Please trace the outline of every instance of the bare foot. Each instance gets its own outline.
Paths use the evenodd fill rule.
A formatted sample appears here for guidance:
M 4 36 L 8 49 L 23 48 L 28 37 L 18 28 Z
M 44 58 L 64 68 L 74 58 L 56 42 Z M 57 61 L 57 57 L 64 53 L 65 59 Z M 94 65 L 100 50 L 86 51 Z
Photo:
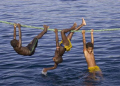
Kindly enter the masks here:
M 54 32 L 57 33 L 58 33 L 58 29 L 54 29 Z
M 86 24 L 86 20 L 85 22 L 84 18 L 82 18 L 82 25 L 85 26 Z
M 17 27 L 17 23 L 14 23 L 14 27 L 16 28 Z
M 18 25 L 17 23 L 18 27 L 21 27 L 21 24 L 18 23 Z
M 46 33 L 47 31 L 49 27 L 50 26 L 44 25 L 43 24 L 44 30 Z
M 74 30 L 77 26 L 77 25 L 76 21 L 71 28 L 72 29 Z
M 77 31 L 82 27 L 86 25 L 86 23 L 84 19 L 85 18 L 82 18 L 82 22 L 81 25 L 80 25 L 74 30 Z

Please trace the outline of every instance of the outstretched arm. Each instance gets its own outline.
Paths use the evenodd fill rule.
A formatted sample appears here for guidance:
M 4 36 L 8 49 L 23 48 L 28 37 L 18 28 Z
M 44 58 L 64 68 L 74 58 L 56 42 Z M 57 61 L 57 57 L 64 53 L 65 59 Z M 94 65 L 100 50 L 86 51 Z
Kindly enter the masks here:
M 91 29 L 91 42 L 94 46 L 94 42 L 93 31 L 95 30 Z
M 19 49 L 22 45 L 22 41 L 21 34 L 21 26 L 22 25 L 18 24 L 19 32 Z
M 56 29 L 54 30 L 55 34 L 56 44 L 56 48 L 57 54 L 55 55 L 59 55 L 59 49 L 60 51 L 59 47 L 60 49 L 59 45 L 58 32 L 58 30 Z M 43 68 L 42 72 L 45 76 L 47 72 L 49 70 L 51 70 L 56 69 L 58 65 L 59 64 L 55 62 L 54 66 L 49 68 Z M 53 60 L 54 62 L 54 57 Z M 55 56 L 55 58 L 56 58 L 56 57 Z
M 86 43 L 85 34 L 85 30 L 82 30 L 83 40 L 83 47 L 85 51 L 86 49 Z
M 14 23 L 14 33 L 13 36 L 15 40 L 16 38 L 16 29 L 17 25 L 18 24 Z
M 58 64 L 56 62 L 53 67 L 47 68 L 43 68 L 43 72 L 45 73 L 49 70 L 52 70 L 57 68 Z

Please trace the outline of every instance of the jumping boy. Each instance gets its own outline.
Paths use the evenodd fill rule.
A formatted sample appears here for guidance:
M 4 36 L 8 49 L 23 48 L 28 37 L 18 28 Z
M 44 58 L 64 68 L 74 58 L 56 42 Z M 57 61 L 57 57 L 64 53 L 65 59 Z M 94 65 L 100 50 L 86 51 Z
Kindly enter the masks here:
M 69 31 L 73 30 L 77 31 L 78 30 L 82 27 L 86 25 L 86 23 L 84 19 L 82 19 L 82 24 L 76 28 L 77 24 L 75 22 L 74 24 L 71 28 L 67 29 L 63 29 L 61 32 L 62 41 L 61 41 L 59 45 L 58 31 L 59 30 L 55 29 L 54 33 L 55 31 L 56 41 L 56 45 L 55 56 L 53 58 L 54 63 L 55 62 L 53 67 L 47 68 L 43 68 L 42 73 L 42 74 L 46 75 L 48 70 L 56 69 L 59 63 L 61 63 L 63 61 L 62 57 L 65 52 L 66 51 L 70 51 L 72 47 L 71 40 L 74 33 L 75 32 L 71 32 Z M 69 36 L 67 36 L 64 34 L 68 32 L 70 32 L 68 35 Z
M 93 31 L 95 30 L 91 29 L 91 42 L 89 42 L 86 44 L 85 34 L 85 30 L 82 30 L 83 40 L 83 48 L 84 56 L 85 56 L 88 67 L 89 73 L 92 73 L 94 75 L 91 77 L 95 78 L 95 74 L 98 73 L 99 73 L 100 76 L 102 76 L 102 73 L 100 69 L 96 64 L 94 54 L 94 50 L 93 52 L 94 46 L 94 42 Z
M 20 24 L 16 24 L 15 22 L 14 27 L 14 32 L 13 37 L 14 37 L 12 41 L 11 39 L 11 43 L 10 41 L 11 45 L 18 54 L 26 56 L 30 56 L 34 54 L 35 50 L 36 46 L 37 48 L 38 39 L 39 39 L 46 33 L 48 28 L 50 27 L 46 25 L 43 25 L 44 29 L 41 33 L 36 36 L 26 47 L 22 47 L 22 40 L 21 36 L 22 38 L 21 29 L 21 25 Z M 16 40 L 16 28 L 18 25 L 19 33 L 19 40 Z

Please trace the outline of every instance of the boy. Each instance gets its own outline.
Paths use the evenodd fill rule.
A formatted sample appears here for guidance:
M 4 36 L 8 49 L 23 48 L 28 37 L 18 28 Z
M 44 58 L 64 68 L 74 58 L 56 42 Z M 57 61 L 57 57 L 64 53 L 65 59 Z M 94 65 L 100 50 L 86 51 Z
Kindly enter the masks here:
M 66 51 L 70 51 L 72 47 L 72 46 L 71 42 L 70 42 L 74 33 L 75 32 L 71 32 L 69 31 L 73 30 L 77 31 L 78 30 L 82 27 L 86 25 L 86 23 L 84 19 L 82 19 L 82 24 L 80 26 L 76 28 L 77 24 L 75 22 L 74 24 L 71 28 L 67 29 L 63 29 L 61 32 L 62 41 L 61 41 L 59 45 L 58 32 L 58 31 L 56 28 L 54 32 L 55 32 L 56 40 L 56 45 L 55 56 L 53 58 L 54 63 L 55 62 L 53 67 L 47 68 L 43 68 L 42 73 L 42 74 L 46 75 L 48 70 L 56 69 L 59 63 L 61 63 L 63 61 L 62 57 L 65 52 Z M 70 32 L 68 35 L 69 36 L 67 36 L 64 34 L 68 32 Z
M 14 24 L 14 34 L 13 35 L 14 39 L 12 41 L 11 39 L 11 43 L 10 41 L 11 45 L 18 54 L 26 56 L 30 56 L 34 54 L 35 50 L 36 46 L 37 48 L 38 39 L 39 39 L 46 33 L 48 28 L 50 27 L 46 25 L 43 25 L 44 29 L 41 33 L 36 36 L 26 47 L 22 47 L 22 40 L 21 36 L 22 38 L 21 31 L 21 25 L 19 24 Z M 20 41 L 16 40 L 16 29 L 17 25 L 19 29 L 19 40 Z
M 83 40 L 83 46 L 84 50 L 83 48 L 84 55 L 86 59 L 88 67 L 89 72 L 93 74 L 93 77 L 95 77 L 95 73 L 99 73 L 100 76 L 103 76 L 101 75 L 102 73 L 100 69 L 96 64 L 94 56 L 94 50 L 93 52 L 94 46 L 94 42 L 93 31 L 95 30 L 91 29 L 91 42 L 89 42 L 86 44 L 85 34 L 85 30 L 82 30 Z

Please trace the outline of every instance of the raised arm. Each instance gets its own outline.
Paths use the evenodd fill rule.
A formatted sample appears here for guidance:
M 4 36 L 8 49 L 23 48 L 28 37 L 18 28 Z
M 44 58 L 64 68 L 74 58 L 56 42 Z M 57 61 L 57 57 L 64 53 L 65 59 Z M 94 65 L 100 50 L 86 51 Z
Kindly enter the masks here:
M 91 42 L 94 46 L 94 42 L 93 31 L 95 30 L 91 29 Z
M 22 25 L 18 24 L 19 34 L 19 49 L 22 45 L 22 41 L 21 34 L 21 26 Z
M 60 50 L 59 41 L 58 34 L 58 30 L 56 29 L 54 30 L 55 34 L 56 44 L 56 49 L 58 54 Z
M 82 30 L 83 40 L 83 47 L 85 51 L 86 49 L 86 43 L 85 34 L 85 30 Z
M 14 31 L 13 38 L 16 39 L 16 29 L 17 25 L 18 24 L 14 23 Z

